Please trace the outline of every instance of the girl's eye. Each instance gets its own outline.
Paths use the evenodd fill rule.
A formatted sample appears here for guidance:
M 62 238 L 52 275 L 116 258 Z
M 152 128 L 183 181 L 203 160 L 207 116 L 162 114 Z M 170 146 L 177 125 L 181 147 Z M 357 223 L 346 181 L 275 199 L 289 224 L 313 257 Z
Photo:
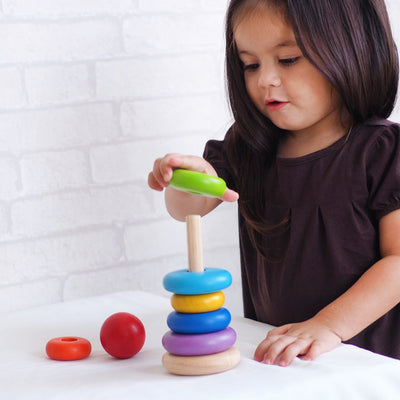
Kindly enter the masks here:
M 247 65 L 243 64 L 243 70 L 246 71 L 252 71 L 256 70 L 259 66 L 259 64 L 249 64 Z
M 280 58 L 279 63 L 285 66 L 289 66 L 294 64 L 298 61 L 300 57 L 290 57 L 292 58 L 287 58 L 281 59 Z

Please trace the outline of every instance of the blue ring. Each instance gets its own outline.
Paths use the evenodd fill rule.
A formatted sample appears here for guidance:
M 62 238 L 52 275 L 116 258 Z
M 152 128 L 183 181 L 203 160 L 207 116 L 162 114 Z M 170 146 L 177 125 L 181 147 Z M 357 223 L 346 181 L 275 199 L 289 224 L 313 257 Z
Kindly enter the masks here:
M 221 308 L 212 312 L 190 314 L 180 313 L 175 311 L 170 313 L 167 318 L 167 325 L 173 332 L 185 334 L 198 334 L 214 332 L 224 329 L 228 326 L 231 321 L 231 313 L 225 308 Z
M 163 285 L 165 289 L 173 293 L 185 295 L 195 295 L 216 292 L 224 289 L 230 286 L 232 282 L 232 276 L 227 270 L 216 268 L 205 268 L 203 272 L 190 272 L 186 269 L 174 271 L 166 275 L 163 280 Z

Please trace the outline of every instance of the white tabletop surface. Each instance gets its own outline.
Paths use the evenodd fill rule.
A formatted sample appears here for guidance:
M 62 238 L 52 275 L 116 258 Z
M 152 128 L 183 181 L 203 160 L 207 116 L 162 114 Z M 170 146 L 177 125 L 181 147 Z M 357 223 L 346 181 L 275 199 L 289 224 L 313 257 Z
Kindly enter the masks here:
M 223 373 L 209 376 L 189 377 L 171 375 L 162 367 L 161 358 L 165 351 L 161 344 L 161 338 L 168 329 L 166 322 L 167 316 L 172 310 L 168 297 L 161 297 L 142 292 L 122 292 L 113 294 L 36 308 L 17 312 L 1 314 L 0 333 L 0 400 L 23 399 L 75 399 L 95 400 L 102 399 L 244 399 L 313 399 L 376 400 L 400 399 L 400 361 L 377 355 L 353 346 L 344 345 L 310 363 L 297 359 L 290 367 L 269 366 L 253 361 L 252 356 L 257 345 L 264 337 L 270 326 L 242 318 L 233 316 L 231 325 L 239 335 L 236 345 L 241 353 L 241 362 L 236 368 Z M 116 360 L 104 352 L 99 339 L 100 328 L 105 319 L 115 312 L 130 312 L 141 319 L 146 329 L 146 341 L 142 350 L 130 360 Z M 92 344 L 92 353 L 87 359 L 67 362 L 50 360 L 45 353 L 45 345 L 49 339 L 61 336 L 80 336 L 88 339 Z

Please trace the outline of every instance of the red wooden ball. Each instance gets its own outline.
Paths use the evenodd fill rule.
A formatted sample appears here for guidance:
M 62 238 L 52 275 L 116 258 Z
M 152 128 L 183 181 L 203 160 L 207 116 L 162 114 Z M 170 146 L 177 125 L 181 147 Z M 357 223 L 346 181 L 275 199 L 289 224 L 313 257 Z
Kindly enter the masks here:
M 131 357 L 138 353 L 143 347 L 145 340 L 145 331 L 143 323 L 135 316 L 129 313 L 124 312 L 120 312 L 112 315 L 106 319 L 101 328 L 100 335 L 100 340 L 103 347 L 107 353 L 116 358 L 122 359 L 126 359 Z

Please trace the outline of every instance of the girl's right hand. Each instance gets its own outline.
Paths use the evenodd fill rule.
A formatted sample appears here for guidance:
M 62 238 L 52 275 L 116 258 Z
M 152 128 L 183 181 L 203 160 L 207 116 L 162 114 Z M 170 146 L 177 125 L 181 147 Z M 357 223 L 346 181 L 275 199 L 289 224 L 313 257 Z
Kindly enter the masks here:
M 178 154 L 168 154 L 165 156 L 155 160 L 153 168 L 148 177 L 148 183 L 151 188 L 158 191 L 161 191 L 168 186 L 173 174 L 174 169 L 180 168 L 205 173 L 212 176 L 217 176 L 215 169 L 203 158 L 195 156 L 186 156 Z M 238 200 L 239 194 L 228 188 L 227 188 L 224 194 L 220 199 L 224 201 L 233 202 Z

